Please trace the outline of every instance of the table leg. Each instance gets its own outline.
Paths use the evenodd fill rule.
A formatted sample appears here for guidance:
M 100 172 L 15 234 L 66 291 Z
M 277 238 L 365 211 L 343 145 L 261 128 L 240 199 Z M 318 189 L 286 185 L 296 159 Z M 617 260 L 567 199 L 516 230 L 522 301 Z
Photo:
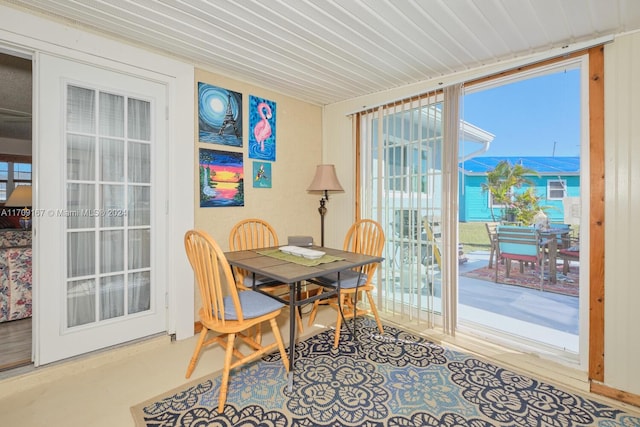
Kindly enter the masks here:
M 554 235 L 549 241 L 548 245 L 549 259 L 549 279 L 551 283 L 556 283 L 557 279 L 557 268 L 556 264 L 557 254 L 557 241 Z
M 296 339 L 295 335 L 296 331 L 296 322 L 297 318 L 296 313 L 297 307 L 296 303 L 297 299 L 297 290 L 300 284 L 299 282 L 290 285 L 290 296 L 289 300 L 290 308 L 290 327 L 289 338 L 290 344 L 288 384 L 288 391 L 292 393 L 293 389 L 294 359 L 295 355 L 295 345 Z

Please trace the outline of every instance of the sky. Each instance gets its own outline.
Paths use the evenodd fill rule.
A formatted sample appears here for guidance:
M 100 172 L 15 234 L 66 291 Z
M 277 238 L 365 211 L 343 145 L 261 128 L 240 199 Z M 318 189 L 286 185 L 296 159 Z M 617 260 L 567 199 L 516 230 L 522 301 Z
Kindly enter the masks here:
M 495 135 L 489 149 L 483 156 L 580 156 L 580 69 L 573 69 L 537 77 L 464 95 L 461 119 Z M 468 151 L 478 150 L 478 144 L 473 144 Z

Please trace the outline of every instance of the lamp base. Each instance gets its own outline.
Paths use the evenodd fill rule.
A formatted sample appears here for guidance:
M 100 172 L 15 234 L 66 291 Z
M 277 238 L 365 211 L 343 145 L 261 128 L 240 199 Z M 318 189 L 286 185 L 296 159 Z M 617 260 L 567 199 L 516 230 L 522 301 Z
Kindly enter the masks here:
M 318 209 L 321 219 L 321 247 L 324 247 L 324 218 L 327 211 L 327 208 L 325 207 L 326 201 L 327 199 L 324 197 L 320 199 L 320 206 Z
M 25 230 L 31 230 L 32 226 L 32 221 L 30 217 L 22 217 L 19 219 L 19 223 L 22 229 Z

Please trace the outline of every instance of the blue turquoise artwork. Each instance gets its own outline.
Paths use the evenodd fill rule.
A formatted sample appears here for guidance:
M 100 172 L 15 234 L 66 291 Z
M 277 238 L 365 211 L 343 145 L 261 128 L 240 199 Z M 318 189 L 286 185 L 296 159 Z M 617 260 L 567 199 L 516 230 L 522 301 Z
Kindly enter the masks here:
M 276 157 L 276 103 L 272 101 L 267 100 L 250 95 L 249 98 L 249 130 L 250 128 L 248 143 L 248 158 L 270 161 L 275 161 Z
M 258 188 L 272 188 L 272 172 L 271 163 L 254 161 L 253 164 L 253 187 Z
M 200 200 L 200 207 L 215 207 L 244 206 L 244 188 L 243 153 L 212 150 L 200 148 L 199 153 Z
M 243 139 L 242 94 L 218 87 L 206 83 L 198 82 L 198 107 L 199 141 L 207 143 L 219 144 L 229 146 L 242 147 Z

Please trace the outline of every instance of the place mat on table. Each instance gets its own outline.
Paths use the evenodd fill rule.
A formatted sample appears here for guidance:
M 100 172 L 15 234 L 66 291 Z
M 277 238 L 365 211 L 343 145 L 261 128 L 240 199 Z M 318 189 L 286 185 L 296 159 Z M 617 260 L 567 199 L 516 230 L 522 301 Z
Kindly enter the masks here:
M 267 250 L 261 250 L 255 251 L 259 254 L 279 259 L 298 264 L 308 266 L 316 266 L 320 264 L 328 263 L 341 260 L 344 260 L 344 258 L 325 254 L 321 257 L 316 259 L 310 259 L 299 256 L 294 255 L 285 253 L 277 249 L 269 249 Z

